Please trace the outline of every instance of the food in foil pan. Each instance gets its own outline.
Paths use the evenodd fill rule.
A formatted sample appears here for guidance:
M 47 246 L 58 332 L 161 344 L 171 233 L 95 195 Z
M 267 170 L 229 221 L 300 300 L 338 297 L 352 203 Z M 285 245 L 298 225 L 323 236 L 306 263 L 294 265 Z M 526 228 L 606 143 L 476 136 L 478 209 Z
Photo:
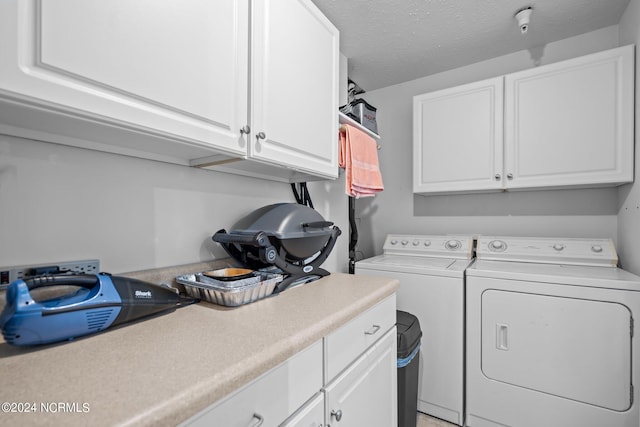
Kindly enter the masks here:
M 252 274 L 245 278 L 234 280 L 219 280 L 219 277 L 215 278 L 205 272 L 184 275 L 176 277 L 176 281 L 184 286 L 188 295 L 206 301 L 223 306 L 234 307 L 253 302 L 271 295 L 276 285 L 283 280 L 284 276 L 281 274 L 258 271 L 253 271 Z

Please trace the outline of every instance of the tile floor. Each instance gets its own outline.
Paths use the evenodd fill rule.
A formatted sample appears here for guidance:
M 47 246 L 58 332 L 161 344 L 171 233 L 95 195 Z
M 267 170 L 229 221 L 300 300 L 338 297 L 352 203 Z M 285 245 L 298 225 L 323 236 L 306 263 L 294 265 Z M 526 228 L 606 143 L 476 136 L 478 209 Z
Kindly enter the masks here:
M 455 425 L 447 422 L 418 412 L 417 427 L 458 427 Z

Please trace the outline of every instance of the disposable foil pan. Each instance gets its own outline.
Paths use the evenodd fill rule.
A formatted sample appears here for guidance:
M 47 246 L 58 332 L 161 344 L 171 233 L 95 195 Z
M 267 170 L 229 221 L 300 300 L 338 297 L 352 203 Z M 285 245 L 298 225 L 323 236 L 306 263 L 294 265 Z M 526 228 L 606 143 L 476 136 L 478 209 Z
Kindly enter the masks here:
M 264 272 L 256 272 L 255 276 L 235 281 L 221 281 L 205 276 L 201 273 L 188 274 L 176 277 L 176 281 L 184 286 L 188 295 L 205 301 L 224 306 L 234 307 L 253 302 L 266 297 L 272 294 L 276 284 L 283 280 L 284 275 Z

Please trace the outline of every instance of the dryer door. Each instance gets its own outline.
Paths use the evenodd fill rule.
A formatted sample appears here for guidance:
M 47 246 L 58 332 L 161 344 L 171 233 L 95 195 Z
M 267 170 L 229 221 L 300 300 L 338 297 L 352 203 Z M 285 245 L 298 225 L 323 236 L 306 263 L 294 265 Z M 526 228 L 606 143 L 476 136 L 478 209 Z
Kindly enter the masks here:
M 617 411 L 624 411 L 630 408 L 631 360 L 631 312 L 626 306 L 618 303 L 490 289 L 482 293 L 482 372 L 488 377 L 494 380 L 568 399 Z

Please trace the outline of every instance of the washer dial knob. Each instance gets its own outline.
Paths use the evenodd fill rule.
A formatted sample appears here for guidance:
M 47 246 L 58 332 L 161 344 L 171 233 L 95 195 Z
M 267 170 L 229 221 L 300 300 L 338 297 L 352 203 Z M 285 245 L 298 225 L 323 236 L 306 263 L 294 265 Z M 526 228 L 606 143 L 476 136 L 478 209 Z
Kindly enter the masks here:
M 456 250 L 461 248 L 462 244 L 459 240 L 450 240 L 445 243 L 445 248 L 449 250 Z
M 418 246 L 420 242 L 418 241 L 420 240 L 415 240 L 412 242 L 413 246 Z
M 405 246 L 408 244 L 408 240 L 402 240 L 401 243 L 404 247 Z
M 553 245 L 553 249 L 559 252 L 560 251 L 564 250 L 565 246 L 562 244 L 561 244 L 558 243 Z
M 591 248 L 591 250 L 595 253 L 601 253 L 603 250 L 602 246 L 598 245 L 593 245 Z
M 424 242 L 424 246 L 427 247 L 429 247 L 431 245 L 431 241 L 427 240 Z
M 394 239 L 390 241 L 391 245 L 395 245 L 399 242 L 398 241 Z
M 488 246 L 490 251 L 497 252 L 502 252 L 506 250 L 507 246 L 505 242 L 500 240 L 494 240 L 490 242 L 489 242 Z

